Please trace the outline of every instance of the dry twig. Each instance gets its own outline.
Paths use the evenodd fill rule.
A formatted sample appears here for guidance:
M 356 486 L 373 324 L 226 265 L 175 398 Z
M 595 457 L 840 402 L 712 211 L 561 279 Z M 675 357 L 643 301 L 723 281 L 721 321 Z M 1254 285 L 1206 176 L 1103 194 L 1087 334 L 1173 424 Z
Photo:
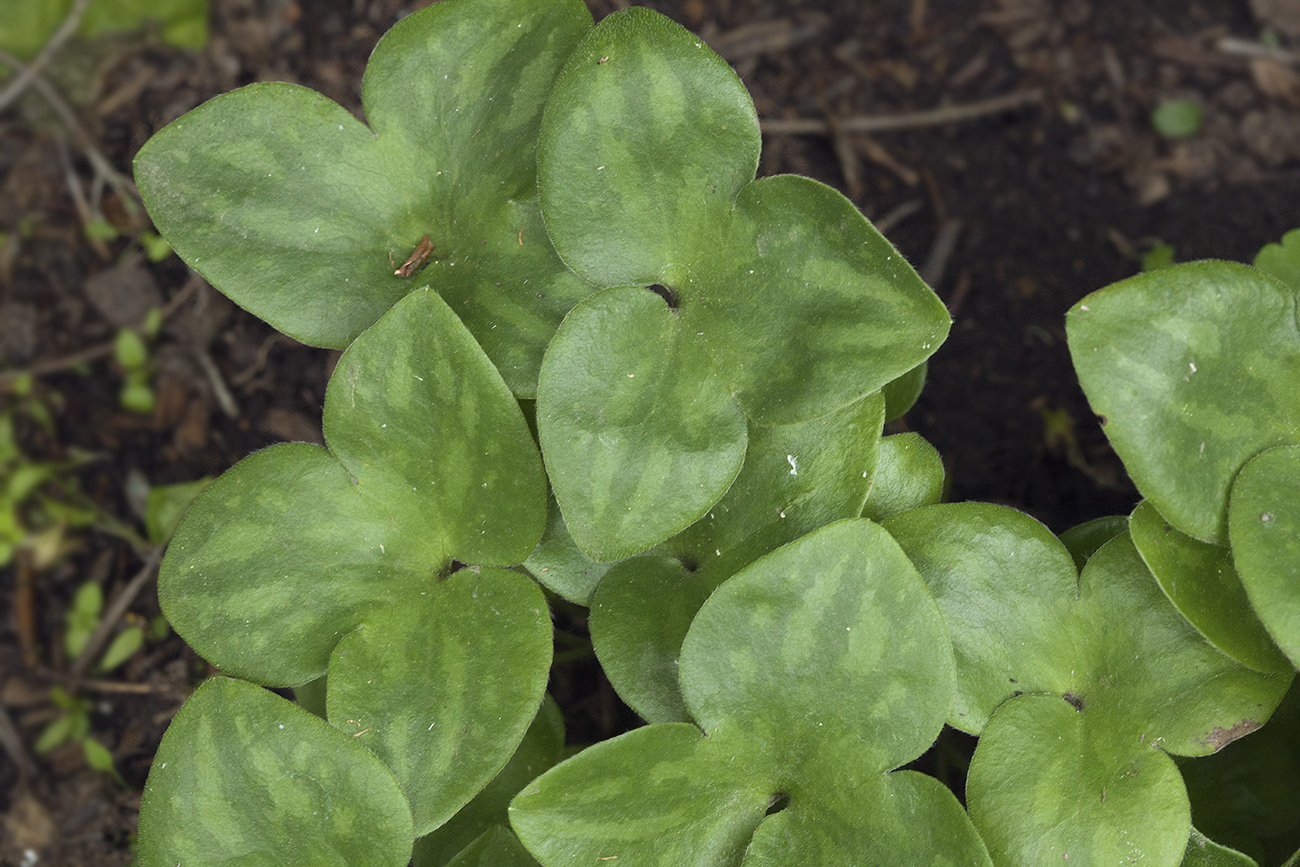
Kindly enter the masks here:
M 44 98 L 67 128 L 77 137 L 78 142 L 95 171 L 108 182 L 124 201 L 140 201 L 139 193 L 131 179 L 116 169 L 99 150 L 79 122 L 72 110 L 53 86 L 40 75 L 32 74 L 31 84 Z M 17 71 L 27 69 L 17 57 L 0 49 L 0 61 Z
M 806 118 L 761 120 L 760 124 L 763 132 L 769 134 L 790 134 L 825 135 L 834 131 L 841 133 L 866 133 L 919 128 L 962 122 L 1013 109 L 1024 105 L 1041 101 L 1043 94 L 1038 90 L 1025 90 L 971 103 L 946 105 L 924 111 L 885 115 L 856 116 L 837 120 L 833 125 L 826 120 Z
M 113 601 L 100 620 L 80 656 L 72 666 L 71 673 L 74 683 L 80 680 L 89 664 L 103 648 L 117 623 L 125 614 L 147 582 L 154 574 L 161 560 L 166 546 L 158 545 L 149 552 L 145 564 Z
M 15 67 L 18 74 L 15 78 L 0 94 L 0 112 L 14 102 L 28 86 L 36 81 L 38 73 L 46 66 L 61 46 L 72 36 L 89 4 L 89 0 L 75 0 L 65 19 L 52 35 L 35 59 L 29 64 L 25 65 L 17 60 Z

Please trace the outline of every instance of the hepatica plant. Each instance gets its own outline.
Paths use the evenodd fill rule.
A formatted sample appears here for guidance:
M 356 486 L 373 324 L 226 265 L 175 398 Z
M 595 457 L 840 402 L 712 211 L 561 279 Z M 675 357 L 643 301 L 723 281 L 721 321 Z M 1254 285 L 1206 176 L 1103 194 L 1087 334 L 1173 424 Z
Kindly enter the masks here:
M 141 804 L 139 854 L 142 865 L 679 865 L 1156 863 L 1244 864 L 1298 823 L 1300 792 L 1269 785 L 1258 751 L 1199 759 L 1266 725 L 1299 661 L 1300 456 L 1295 238 L 1249 267 L 1214 262 L 1171 268 L 1106 288 L 1070 313 L 1071 346 L 1084 386 L 1147 500 L 1134 513 L 1055 535 L 1008 507 L 943 503 L 940 457 L 915 433 L 882 437 L 883 424 L 905 412 L 950 324 L 942 304 L 891 245 L 839 193 L 803 177 L 755 178 L 761 139 L 752 103 L 735 73 L 698 38 L 649 10 L 625 9 L 594 25 L 580 0 L 444 0 L 401 21 L 377 46 L 364 78 L 361 119 L 306 88 L 265 82 L 218 97 L 164 128 L 139 153 L 136 177 L 156 224 L 182 257 L 240 305 L 301 341 L 342 349 L 322 409 L 325 446 L 280 443 L 246 458 L 204 490 L 178 528 L 159 575 L 159 601 L 179 633 L 222 673 L 199 686 L 163 737 Z M 620 696 L 649 723 L 602 744 L 565 750 L 562 711 L 546 694 L 557 602 L 588 609 L 594 654 Z M 944 724 L 978 737 L 966 787 L 953 791 L 922 771 Z M 1225 806 L 1223 774 L 1270 802 L 1267 824 Z M 1268 726 L 1270 750 L 1300 752 L 1293 730 Z

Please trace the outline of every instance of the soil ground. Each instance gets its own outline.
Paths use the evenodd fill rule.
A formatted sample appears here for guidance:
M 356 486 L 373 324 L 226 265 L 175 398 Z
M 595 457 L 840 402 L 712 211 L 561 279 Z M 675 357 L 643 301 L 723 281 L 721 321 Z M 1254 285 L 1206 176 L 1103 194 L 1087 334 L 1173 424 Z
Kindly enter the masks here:
M 952 311 L 952 335 L 931 361 L 926 392 L 896 428 L 919 431 L 944 455 L 953 500 L 982 499 L 1021 507 L 1058 531 L 1095 516 L 1127 512 L 1137 499 L 1073 379 L 1063 328 L 1065 310 L 1089 292 L 1137 272 L 1141 255 L 1159 242 L 1172 245 L 1179 260 L 1213 257 L 1249 261 L 1260 247 L 1300 224 L 1300 71 L 1295 4 L 1240 0 L 1073 0 L 656 0 L 646 3 L 696 31 L 736 66 L 767 126 L 761 172 L 806 174 L 843 190 L 923 272 Z M 388 26 L 424 3 L 212 0 L 211 41 L 203 52 L 184 52 L 139 35 L 65 47 L 46 70 L 86 134 L 83 141 L 32 92 L 0 116 L 0 370 L 36 372 L 32 396 L 21 399 L 7 378 L 0 389 L 25 454 L 35 462 L 91 456 L 67 476 L 101 515 L 139 529 L 139 479 L 158 486 L 217 474 L 251 451 L 281 440 L 320 440 L 320 407 L 333 354 L 288 340 L 226 302 L 176 260 L 144 263 L 132 238 L 144 229 L 87 154 L 89 142 L 117 171 L 129 174 L 133 154 L 154 131 L 206 99 L 250 81 L 287 80 L 313 87 L 360 114 L 360 80 L 369 52 Z M 116 600 L 144 565 L 139 550 L 115 534 L 84 528 L 46 565 L 27 549 L 0 576 L 0 735 L 15 735 L 0 754 L 0 865 L 116 865 L 129 863 L 141 787 L 165 724 L 208 669 L 175 635 L 155 642 L 107 676 L 79 679 L 60 641 L 73 592 L 89 579 Z M 161 302 L 168 313 L 156 350 L 158 406 L 148 416 L 126 412 L 116 399 L 123 375 L 104 352 L 116 328 Z M 575 740 L 596 740 L 627 726 L 630 718 L 604 682 L 578 668 L 556 672 L 554 686 Z M 48 696 L 60 684 L 89 700 L 91 733 L 109 749 L 122 782 L 88 767 L 78 746 L 35 756 L 37 735 L 59 712 Z M 1204 127 L 1191 138 L 1171 142 L 1153 131 L 1149 114 L 1166 98 L 1188 98 L 1203 107 Z M 949 121 L 855 133 L 870 120 L 942 109 Z M 148 577 L 117 625 L 143 622 L 159 613 Z M 956 109 L 1011 95 L 1017 104 L 956 121 Z M 101 214 L 122 233 L 116 240 L 89 240 L 84 225 Z M 34 400 L 50 412 L 48 428 L 20 409 Z M 1263 38 L 1283 49 L 1273 57 L 1244 53 Z M 589 0 L 597 18 L 626 3 Z M 820 129 L 791 132 L 804 119 Z

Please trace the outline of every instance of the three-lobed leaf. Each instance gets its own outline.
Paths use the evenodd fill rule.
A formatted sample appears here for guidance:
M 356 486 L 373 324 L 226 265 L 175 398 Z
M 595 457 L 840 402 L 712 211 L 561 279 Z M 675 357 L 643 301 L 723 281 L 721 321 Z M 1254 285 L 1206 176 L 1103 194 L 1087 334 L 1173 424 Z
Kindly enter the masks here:
M 937 608 L 902 551 L 884 531 L 867 520 L 853 519 L 828 525 L 754 562 L 718 588 L 693 620 L 681 652 L 681 682 L 687 709 L 703 730 L 686 723 L 655 723 L 594 747 L 552 769 L 522 791 L 511 806 L 511 822 L 526 847 L 547 867 L 616 859 L 653 865 L 754 864 L 891 862 L 902 852 L 925 864 L 989 863 L 982 845 L 953 795 L 932 779 L 896 769 L 924 751 L 939 733 L 954 690 L 948 639 Z
M 178 254 L 230 298 L 280 330 L 307 343 L 343 348 L 411 289 L 430 284 L 455 309 L 518 394 L 532 395 L 543 350 L 565 312 L 591 290 L 557 259 L 542 224 L 536 196 L 535 144 L 543 106 L 559 65 L 590 27 L 591 15 L 579 0 L 453 0 L 416 12 L 396 24 L 377 45 L 366 71 L 361 95 L 366 124 L 316 91 L 284 83 L 258 83 L 219 96 L 175 121 L 148 141 L 136 157 L 136 179 L 153 221 Z M 434 249 L 426 267 L 407 280 L 395 274 L 426 235 Z
M 545 476 L 527 424 L 504 382 L 444 300 L 427 290 L 403 298 L 342 355 L 326 392 L 325 436 L 330 448 L 289 443 L 257 452 L 216 480 L 201 494 L 178 528 L 159 575 L 159 601 L 178 632 L 205 657 L 225 671 L 268 684 L 293 687 L 329 673 L 326 709 L 330 723 L 355 736 L 388 763 L 410 801 L 418 834 L 443 824 L 504 766 L 542 701 L 551 655 L 549 611 L 538 586 L 524 575 L 498 568 L 521 562 L 539 539 L 545 515 Z M 457 563 L 473 564 L 447 575 Z
M 616 559 L 647 549 L 702 517 L 730 486 L 747 450 L 747 421 L 765 425 L 794 423 L 826 415 L 915 370 L 941 344 L 950 323 L 942 304 L 894 249 L 841 194 L 808 179 L 788 175 L 754 181 L 760 138 L 752 103 L 735 73 L 696 37 L 654 12 L 633 8 L 606 17 L 574 51 L 556 80 L 541 126 L 538 171 L 543 216 L 561 259 L 602 290 L 573 307 L 543 360 L 538 393 L 539 436 L 559 505 L 577 545 L 596 559 Z
M 935 595 L 953 637 L 958 669 L 958 697 L 952 724 L 981 735 L 966 784 L 971 815 L 998 863 L 1038 864 L 1049 857 L 1111 862 L 1138 855 L 1160 864 L 1178 864 L 1191 831 L 1187 795 L 1170 754 L 1206 755 L 1262 725 L 1280 699 L 1291 677 L 1248 670 L 1215 649 L 1178 612 L 1160 590 L 1126 532 L 1101 545 L 1077 574 L 1071 554 L 1035 521 L 1008 508 L 978 504 L 955 504 L 908 511 L 885 521 Z

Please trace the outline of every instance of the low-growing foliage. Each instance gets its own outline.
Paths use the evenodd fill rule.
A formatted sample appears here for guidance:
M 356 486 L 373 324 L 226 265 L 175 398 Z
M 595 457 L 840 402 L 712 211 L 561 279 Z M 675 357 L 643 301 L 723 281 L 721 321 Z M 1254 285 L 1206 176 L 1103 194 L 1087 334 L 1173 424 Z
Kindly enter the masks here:
M 1255 266 L 1199 262 L 1151 271 L 1089 295 L 1068 316 L 1070 347 L 1083 387 L 1145 500 L 1135 511 L 1054 534 L 1008 506 L 945 502 L 940 455 L 917 434 L 881 435 L 913 402 L 950 323 L 941 301 L 845 197 L 806 177 L 755 178 L 761 136 L 742 82 L 701 40 L 654 12 L 628 8 L 594 25 L 580 0 L 449 0 L 405 18 L 378 44 L 364 79 L 365 124 L 319 94 L 288 84 L 253 84 L 205 104 L 156 134 L 137 159 L 139 188 L 166 243 L 229 297 L 301 341 L 344 349 L 326 391 L 323 446 L 282 443 L 248 457 L 204 489 L 178 527 L 159 575 L 159 601 L 178 633 L 225 674 L 199 686 L 162 740 L 141 806 L 141 864 L 683 865 L 1147 863 L 1165 865 L 1280 863 L 1299 845 L 1300 790 L 1269 782 L 1267 759 L 1231 743 L 1295 758 L 1295 691 L 1271 724 L 1300 664 L 1300 328 L 1300 234 L 1262 252 Z M 649 723 L 605 742 L 565 751 L 561 710 L 545 695 L 554 641 L 549 605 L 588 608 L 593 653 L 622 699 Z M 979 738 L 962 792 L 912 766 L 946 725 Z M 1229 797 L 1259 802 L 1256 812 L 1229 809 Z M 295 703 L 262 687 L 294 688 Z

